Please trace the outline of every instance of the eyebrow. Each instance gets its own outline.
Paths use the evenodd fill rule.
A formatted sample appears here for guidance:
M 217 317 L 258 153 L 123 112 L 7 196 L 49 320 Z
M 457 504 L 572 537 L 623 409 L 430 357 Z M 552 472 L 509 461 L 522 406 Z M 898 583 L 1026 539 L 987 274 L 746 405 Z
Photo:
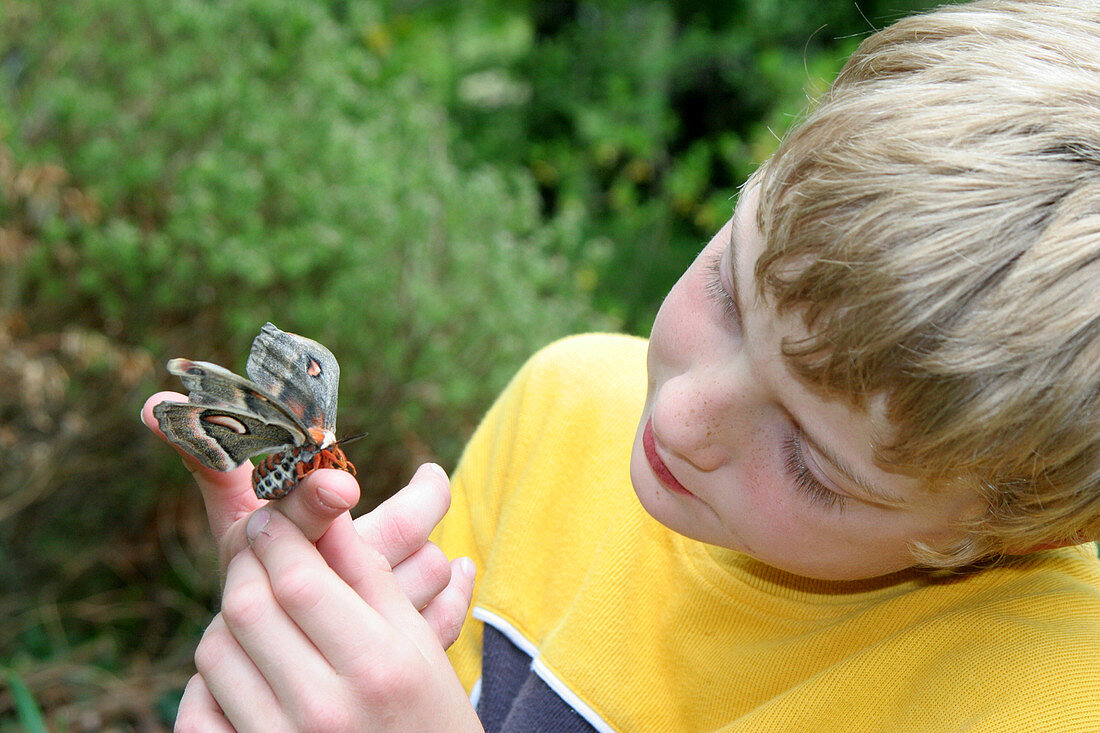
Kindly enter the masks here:
M 815 439 L 803 428 L 801 434 L 806 443 L 826 462 L 850 483 L 854 485 L 864 494 L 873 501 L 896 506 L 907 506 L 907 501 L 893 494 L 884 491 L 853 468 L 847 461 Z M 857 499 L 862 497 L 852 497 Z
M 852 465 L 807 432 L 803 424 L 799 420 L 801 434 L 806 443 L 827 463 L 839 474 L 851 484 L 858 488 L 871 501 L 897 506 L 904 506 L 909 503 L 898 496 L 882 490 L 871 481 L 854 469 Z M 737 249 L 735 242 L 743 215 L 739 206 L 735 210 L 731 228 L 730 239 L 727 245 L 730 251 L 729 261 L 730 275 L 730 282 L 734 291 L 731 295 L 741 316 L 741 329 L 747 340 L 745 328 L 745 311 L 740 297 L 741 291 L 737 276 Z M 857 499 L 862 497 L 851 497 Z

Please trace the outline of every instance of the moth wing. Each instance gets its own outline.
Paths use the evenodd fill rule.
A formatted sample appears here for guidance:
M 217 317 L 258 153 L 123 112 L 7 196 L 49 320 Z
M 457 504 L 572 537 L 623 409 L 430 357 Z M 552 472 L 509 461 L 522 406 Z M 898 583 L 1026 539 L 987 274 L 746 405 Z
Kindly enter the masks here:
M 339 377 L 339 365 L 333 354 L 320 343 L 299 335 L 282 331 L 268 321 L 253 343 L 246 368 L 248 376 L 258 385 L 291 411 L 308 428 L 319 428 L 328 433 L 335 433 Z
M 236 415 L 250 416 L 268 424 L 280 426 L 295 437 L 294 443 L 301 444 L 309 439 L 307 428 L 297 416 L 281 404 L 276 396 L 269 393 L 259 386 L 216 364 L 184 359 L 171 359 L 167 366 L 169 372 L 178 376 L 189 391 L 189 403 L 225 409 Z
M 185 450 L 207 467 L 219 471 L 228 471 L 239 466 L 255 455 L 272 451 L 284 446 L 298 443 L 297 428 L 293 432 L 282 425 L 266 422 L 258 417 L 217 406 L 189 403 L 163 402 L 154 406 L 154 414 L 161 429 L 169 441 Z

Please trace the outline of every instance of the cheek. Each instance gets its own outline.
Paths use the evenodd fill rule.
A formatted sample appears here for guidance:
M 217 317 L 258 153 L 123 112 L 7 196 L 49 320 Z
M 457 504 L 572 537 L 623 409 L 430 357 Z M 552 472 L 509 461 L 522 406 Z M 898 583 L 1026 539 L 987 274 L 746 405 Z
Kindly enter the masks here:
M 683 356 L 689 341 L 690 331 L 688 327 L 691 323 L 690 310 L 685 303 L 682 294 L 682 283 L 677 283 L 662 304 L 655 319 L 650 335 L 650 349 L 651 359 L 655 358 L 666 364 L 676 364 L 683 360 Z
M 656 317 L 651 333 L 651 343 L 655 343 L 660 350 L 663 359 L 672 362 L 685 358 L 685 352 L 699 345 L 705 331 L 711 302 L 706 290 L 706 267 L 704 263 L 710 251 L 706 248 L 680 277 L 664 299 Z
M 806 525 L 805 518 L 796 502 L 797 498 L 790 495 L 780 476 L 767 464 L 753 462 L 746 470 L 745 492 L 747 501 L 746 510 L 759 519 L 759 526 L 765 527 L 769 535 L 785 538 L 797 543 L 799 537 L 805 535 Z
M 783 464 L 783 457 L 777 452 L 775 436 L 771 436 L 773 442 L 763 441 L 752 449 L 742 471 L 742 496 L 740 500 L 742 515 L 751 519 L 751 537 L 745 537 L 764 554 L 778 561 L 780 557 L 814 557 L 825 551 L 838 551 L 849 544 L 853 516 L 815 506 L 797 492 Z
M 812 524 L 808 511 L 790 486 L 781 461 L 770 440 L 763 440 L 748 449 L 741 469 L 740 496 L 738 501 L 747 517 L 754 518 L 754 525 L 761 528 L 761 533 L 797 543 Z M 765 438 L 771 431 L 761 431 Z

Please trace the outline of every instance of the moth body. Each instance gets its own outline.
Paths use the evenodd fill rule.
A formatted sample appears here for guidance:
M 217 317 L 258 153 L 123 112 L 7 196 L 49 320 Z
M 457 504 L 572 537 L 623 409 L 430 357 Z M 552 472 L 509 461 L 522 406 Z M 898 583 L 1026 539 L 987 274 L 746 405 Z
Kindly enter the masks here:
M 355 469 L 352 463 L 348 460 L 340 447 L 333 445 L 327 448 L 311 445 L 287 446 L 285 450 L 269 455 L 255 467 L 252 476 L 253 487 L 258 498 L 270 500 L 283 497 L 296 487 L 305 476 L 320 468 L 335 468 L 355 474 Z

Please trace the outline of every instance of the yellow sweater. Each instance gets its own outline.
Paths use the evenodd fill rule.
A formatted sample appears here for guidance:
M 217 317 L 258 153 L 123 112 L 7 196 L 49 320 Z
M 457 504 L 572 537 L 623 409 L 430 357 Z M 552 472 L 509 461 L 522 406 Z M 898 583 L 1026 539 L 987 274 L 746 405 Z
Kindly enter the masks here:
M 683 538 L 654 521 L 636 501 L 629 479 L 628 456 L 646 391 L 645 341 L 621 336 L 587 335 L 563 340 L 538 353 L 518 374 L 476 431 L 455 474 L 453 506 L 434 538 L 451 556 L 470 555 L 480 568 L 473 616 L 449 654 L 467 689 L 475 689 L 482 674 L 482 635 L 507 639 L 530 665 L 545 694 L 479 702 L 479 706 L 543 704 L 549 693 L 583 717 L 590 729 L 625 731 L 965 731 L 971 733 L 1054 731 L 1100 732 L 1100 568 L 1095 545 L 1042 552 L 996 568 L 946 578 L 915 571 L 859 582 L 822 582 L 791 576 L 736 553 Z

